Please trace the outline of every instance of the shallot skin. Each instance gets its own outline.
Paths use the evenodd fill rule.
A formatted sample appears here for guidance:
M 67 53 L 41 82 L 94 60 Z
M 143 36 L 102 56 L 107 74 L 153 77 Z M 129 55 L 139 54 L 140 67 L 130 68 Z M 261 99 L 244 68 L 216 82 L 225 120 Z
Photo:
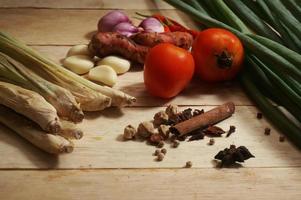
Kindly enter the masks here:
M 152 32 L 163 33 L 164 31 L 164 27 L 156 18 L 151 17 L 144 19 L 139 25 L 139 27 L 143 28 L 144 32 L 148 32 L 146 33 Z
M 117 11 L 113 11 L 109 12 L 100 19 L 98 23 L 98 31 L 101 32 L 111 32 L 116 25 L 123 22 L 127 22 L 130 23 L 130 20 L 127 15 L 120 11 L 116 10 Z

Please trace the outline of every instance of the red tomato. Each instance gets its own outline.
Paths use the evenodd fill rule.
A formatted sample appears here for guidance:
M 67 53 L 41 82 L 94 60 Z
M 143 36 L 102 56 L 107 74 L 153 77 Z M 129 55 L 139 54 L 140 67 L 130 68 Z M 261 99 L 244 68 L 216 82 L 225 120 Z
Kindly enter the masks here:
M 192 50 L 192 54 L 194 58 L 196 66 L 196 72 L 203 80 L 208 81 L 221 81 L 233 79 L 237 74 L 241 70 L 244 56 L 244 51 L 243 46 L 239 39 L 235 35 L 228 31 L 223 29 L 214 28 L 210 28 L 203 31 L 199 33 L 193 44 Z
M 146 88 L 152 95 L 164 98 L 170 98 L 175 96 L 183 90 L 190 81 L 194 73 L 194 61 L 192 55 L 186 50 L 167 43 L 163 43 L 151 48 L 146 58 L 144 69 L 144 81 Z

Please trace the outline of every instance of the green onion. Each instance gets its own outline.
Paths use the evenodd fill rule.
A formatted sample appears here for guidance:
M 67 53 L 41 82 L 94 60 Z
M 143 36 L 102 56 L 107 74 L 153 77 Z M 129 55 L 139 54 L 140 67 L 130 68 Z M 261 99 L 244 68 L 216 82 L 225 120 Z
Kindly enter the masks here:
M 264 91 L 264 94 L 272 99 L 278 104 L 285 107 L 301 124 L 301 109 L 298 109 L 296 104 L 288 99 L 289 98 L 283 98 L 284 95 L 283 92 L 278 89 L 269 79 L 262 69 L 262 65 L 265 65 L 261 62 L 259 62 L 258 58 L 257 58 L 253 55 L 246 57 L 247 66 L 244 70 L 244 73 L 248 73 L 253 81 L 255 83 L 256 83 L 258 88 L 261 88 L 261 91 Z
M 273 15 L 273 14 L 270 9 L 266 4 L 264 0 L 256 0 L 256 8 L 260 11 L 257 11 L 263 13 L 264 16 L 267 16 L 263 19 L 267 22 L 279 33 L 280 33 L 281 37 L 284 42 L 285 45 L 291 49 L 297 52 L 298 50 L 298 48 L 292 38 L 288 35 L 286 30 L 283 27 L 279 19 Z
M 286 117 L 283 113 L 268 100 L 254 84 L 249 74 L 250 73 L 242 73 L 241 77 L 241 81 L 243 84 L 245 89 L 250 96 L 255 102 L 258 106 L 265 114 L 265 115 L 278 129 L 284 133 L 286 133 L 287 137 L 297 146 L 301 149 L 301 139 L 300 128 L 293 123 L 292 123 L 290 119 Z
M 268 6 L 272 9 L 276 16 L 280 18 L 280 20 L 284 22 L 292 32 L 299 36 L 301 35 L 301 25 L 297 19 L 293 16 L 281 2 L 280 0 L 268 0 L 270 1 L 265 1 Z
M 281 1 L 294 16 L 301 24 L 301 7 L 300 0 L 298 0 L 299 5 L 297 4 L 297 0 L 283 0 Z
M 250 9 L 243 3 L 243 1 L 232 0 L 229 0 L 225 1 L 230 8 L 236 13 L 238 17 L 235 17 L 241 19 L 245 22 L 247 26 L 258 34 L 264 36 L 280 43 L 282 43 L 282 41 L 278 35 L 263 21 Z

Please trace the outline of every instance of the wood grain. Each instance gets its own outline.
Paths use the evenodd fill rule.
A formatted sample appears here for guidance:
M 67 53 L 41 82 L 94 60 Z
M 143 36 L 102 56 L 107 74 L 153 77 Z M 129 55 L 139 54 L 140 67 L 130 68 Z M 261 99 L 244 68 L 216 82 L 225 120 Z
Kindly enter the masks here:
M 282 200 L 286 199 L 293 200 L 299 200 L 301 193 L 301 173 L 300 168 L 276 168 L 272 169 L 260 168 L 253 169 L 227 169 L 223 170 L 209 169 L 181 169 L 175 170 L 171 169 L 157 170 L 144 169 L 134 170 L 69 170 L 39 171 L 0 171 L 0 198 L 7 200 L 31 199 L 33 200 L 40 199 L 63 200 L 68 199 L 79 200 L 83 199 L 88 200 L 100 199 L 105 200 L 117 199 L 130 200 L 152 199 L 165 200 L 176 199 L 178 200 L 197 199 L 208 200 L 223 200 L 227 199 L 232 200 L 252 200 L 256 199 L 261 200 Z
M 24 1 L 16 0 L 0 0 L 0 7 L 7 8 L 23 8 L 21 7 L 30 8 L 57 8 L 80 9 L 174 9 L 174 8 L 161 0 L 131 0 L 127 1 L 113 0 L 84 0 L 86 1 L 80 0 L 60 0 L 59 2 L 51 0 L 28 0 Z
M 72 10 L 50 9 L 0 9 L 0 24 L 1 30 L 12 34 L 12 35 L 29 44 L 36 45 L 72 45 L 76 44 L 87 43 L 91 37 L 91 36 L 97 29 L 97 23 L 100 17 L 104 15 L 108 10 Z M 179 11 L 173 10 L 155 10 L 151 11 L 147 10 L 124 10 L 131 18 L 134 24 L 138 25 L 140 20 L 132 18 L 136 16 L 135 12 L 138 11 L 146 15 L 152 13 L 159 12 L 172 18 L 177 20 L 178 22 L 191 28 L 195 27 L 194 22 L 186 15 Z
M 235 125 L 238 129 L 228 138 L 223 137 L 215 139 L 215 145 L 211 146 L 207 145 L 209 138 L 203 140 L 190 142 L 182 142 L 178 148 L 171 148 L 167 143 L 165 146 L 168 152 L 163 162 L 156 162 L 155 158 L 152 154 L 156 148 L 143 142 L 135 141 L 123 141 L 121 135 L 125 126 L 129 124 L 136 126 L 142 121 L 150 120 L 157 111 L 165 109 L 162 107 L 146 107 L 126 108 L 121 111 L 114 109 L 109 109 L 99 113 L 91 113 L 83 123 L 78 125 L 83 129 L 84 137 L 80 140 L 75 142 L 75 148 L 73 153 L 63 155 L 59 157 L 53 157 L 37 149 L 11 131 L 5 128 L 0 128 L 0 152 L 5 155 L 5 159 L 0 159 L 0 169 L 8 168 L 9 169 L 19 168 L 38 169 L 53 168 L 58 169 L 62 168 L 66 169 L 87 168 L 181 168 L 187 160 L 191 160 L 196 168 L 214 168 L 216 164 L 212 159 L 217 152 L 227 147 L 231 144 L 239 145 L 244 145 L 249 148 L 256 158 L 248 160 L 244 165 L 246 167 L 276 167 L 301 166 L 301 152 L 297 150 L 288 142 L 279 143 L 279 134 L 273 127 L 270 136 L 264 135 L 264 127 L 271 127 L 264 119 L 260 120 L 256 119 L 257 110 L 252 106 L 237 106 L 235 114 L 230 118 L 219 124 L 223 129 L 228 130 L 230 125 Z M 197 106 L 193 108 L 209 110 L 213 106 Z

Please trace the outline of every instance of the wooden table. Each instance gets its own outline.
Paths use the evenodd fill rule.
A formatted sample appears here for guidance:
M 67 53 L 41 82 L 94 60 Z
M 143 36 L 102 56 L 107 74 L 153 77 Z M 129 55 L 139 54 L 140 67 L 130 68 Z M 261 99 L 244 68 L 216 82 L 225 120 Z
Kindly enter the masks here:
M 260 120 L 256 119 L 257 110 L 237 82 L 210 85 L 195 80 L 181 95 L 169 101 L 165 101 L 149 96 L 144 88 L 142 70 L 134 70 L 119 77 L 118 83 L 115 87 L 137 97 L 138 101 L 134 106 L 120 110 L 110 109 L 97 113 L 89 113 L 81 126 L 85 134 L 83 139 L 75 142 L 76 147 L 73 153 L 55 157 L 47 154 L 34 147 L 6 127 L 0 125 L 0 199 L 6 200 L 15 199 L 130 199 L 273 199 L 301 199 L 301 153 L 287 141 L 283 143 L 278 142 L 280 133 L 264 119 Z M 56 1 L 46 0 L 42 1 L 34 0 L 21 1 L 17 0 L 0 0 L 0 29 L 10 33 L 56 61 L 60 61 L 72 45 L 88 43 L 89 39 L 96 29 L 97 20 L 109 10 L 121 8 L 133 18 L 136 11 L 146 14 L 159 12 L 175 19 L 189 27 L 194 27 L 193 22 L 185 15 L 160 1 L 134 0 L 129 1 L 113 0 L 66 0 Z M 219 125 L 227 130 L 230 124 L 237 126 L 237 131 L 228 138 L 217 138 L 215 146 L 208 146 L 208 137 L 201 141 L 180 143 L 179 148 L 173 149 L 166 145 L 168 152 L 163 162 L 156 162 L 152 154 L 156 148 L 141 142 L 123 142 L 120 137 L 126 124 L 137 125 L 140 121 L 151 119 L 154 113 L 162 109 L 171 102 L 185 107 L 202 108 L 206 110 L 227 101 L 233 101 L 236 105 L 236 114 Z M 216 169 L 212 159 L 217 152 L 231 144 L 247 146 L 256 157 L 247 161 L 242 168 Z M 193 161 L 193 167 L 189 169 L 182 168 L 188 160 Z M 265 127 L 271 127 L 272 131 L 270 137 L 263 134 Z M 133 19 L 136 24 L 137 19 Z

